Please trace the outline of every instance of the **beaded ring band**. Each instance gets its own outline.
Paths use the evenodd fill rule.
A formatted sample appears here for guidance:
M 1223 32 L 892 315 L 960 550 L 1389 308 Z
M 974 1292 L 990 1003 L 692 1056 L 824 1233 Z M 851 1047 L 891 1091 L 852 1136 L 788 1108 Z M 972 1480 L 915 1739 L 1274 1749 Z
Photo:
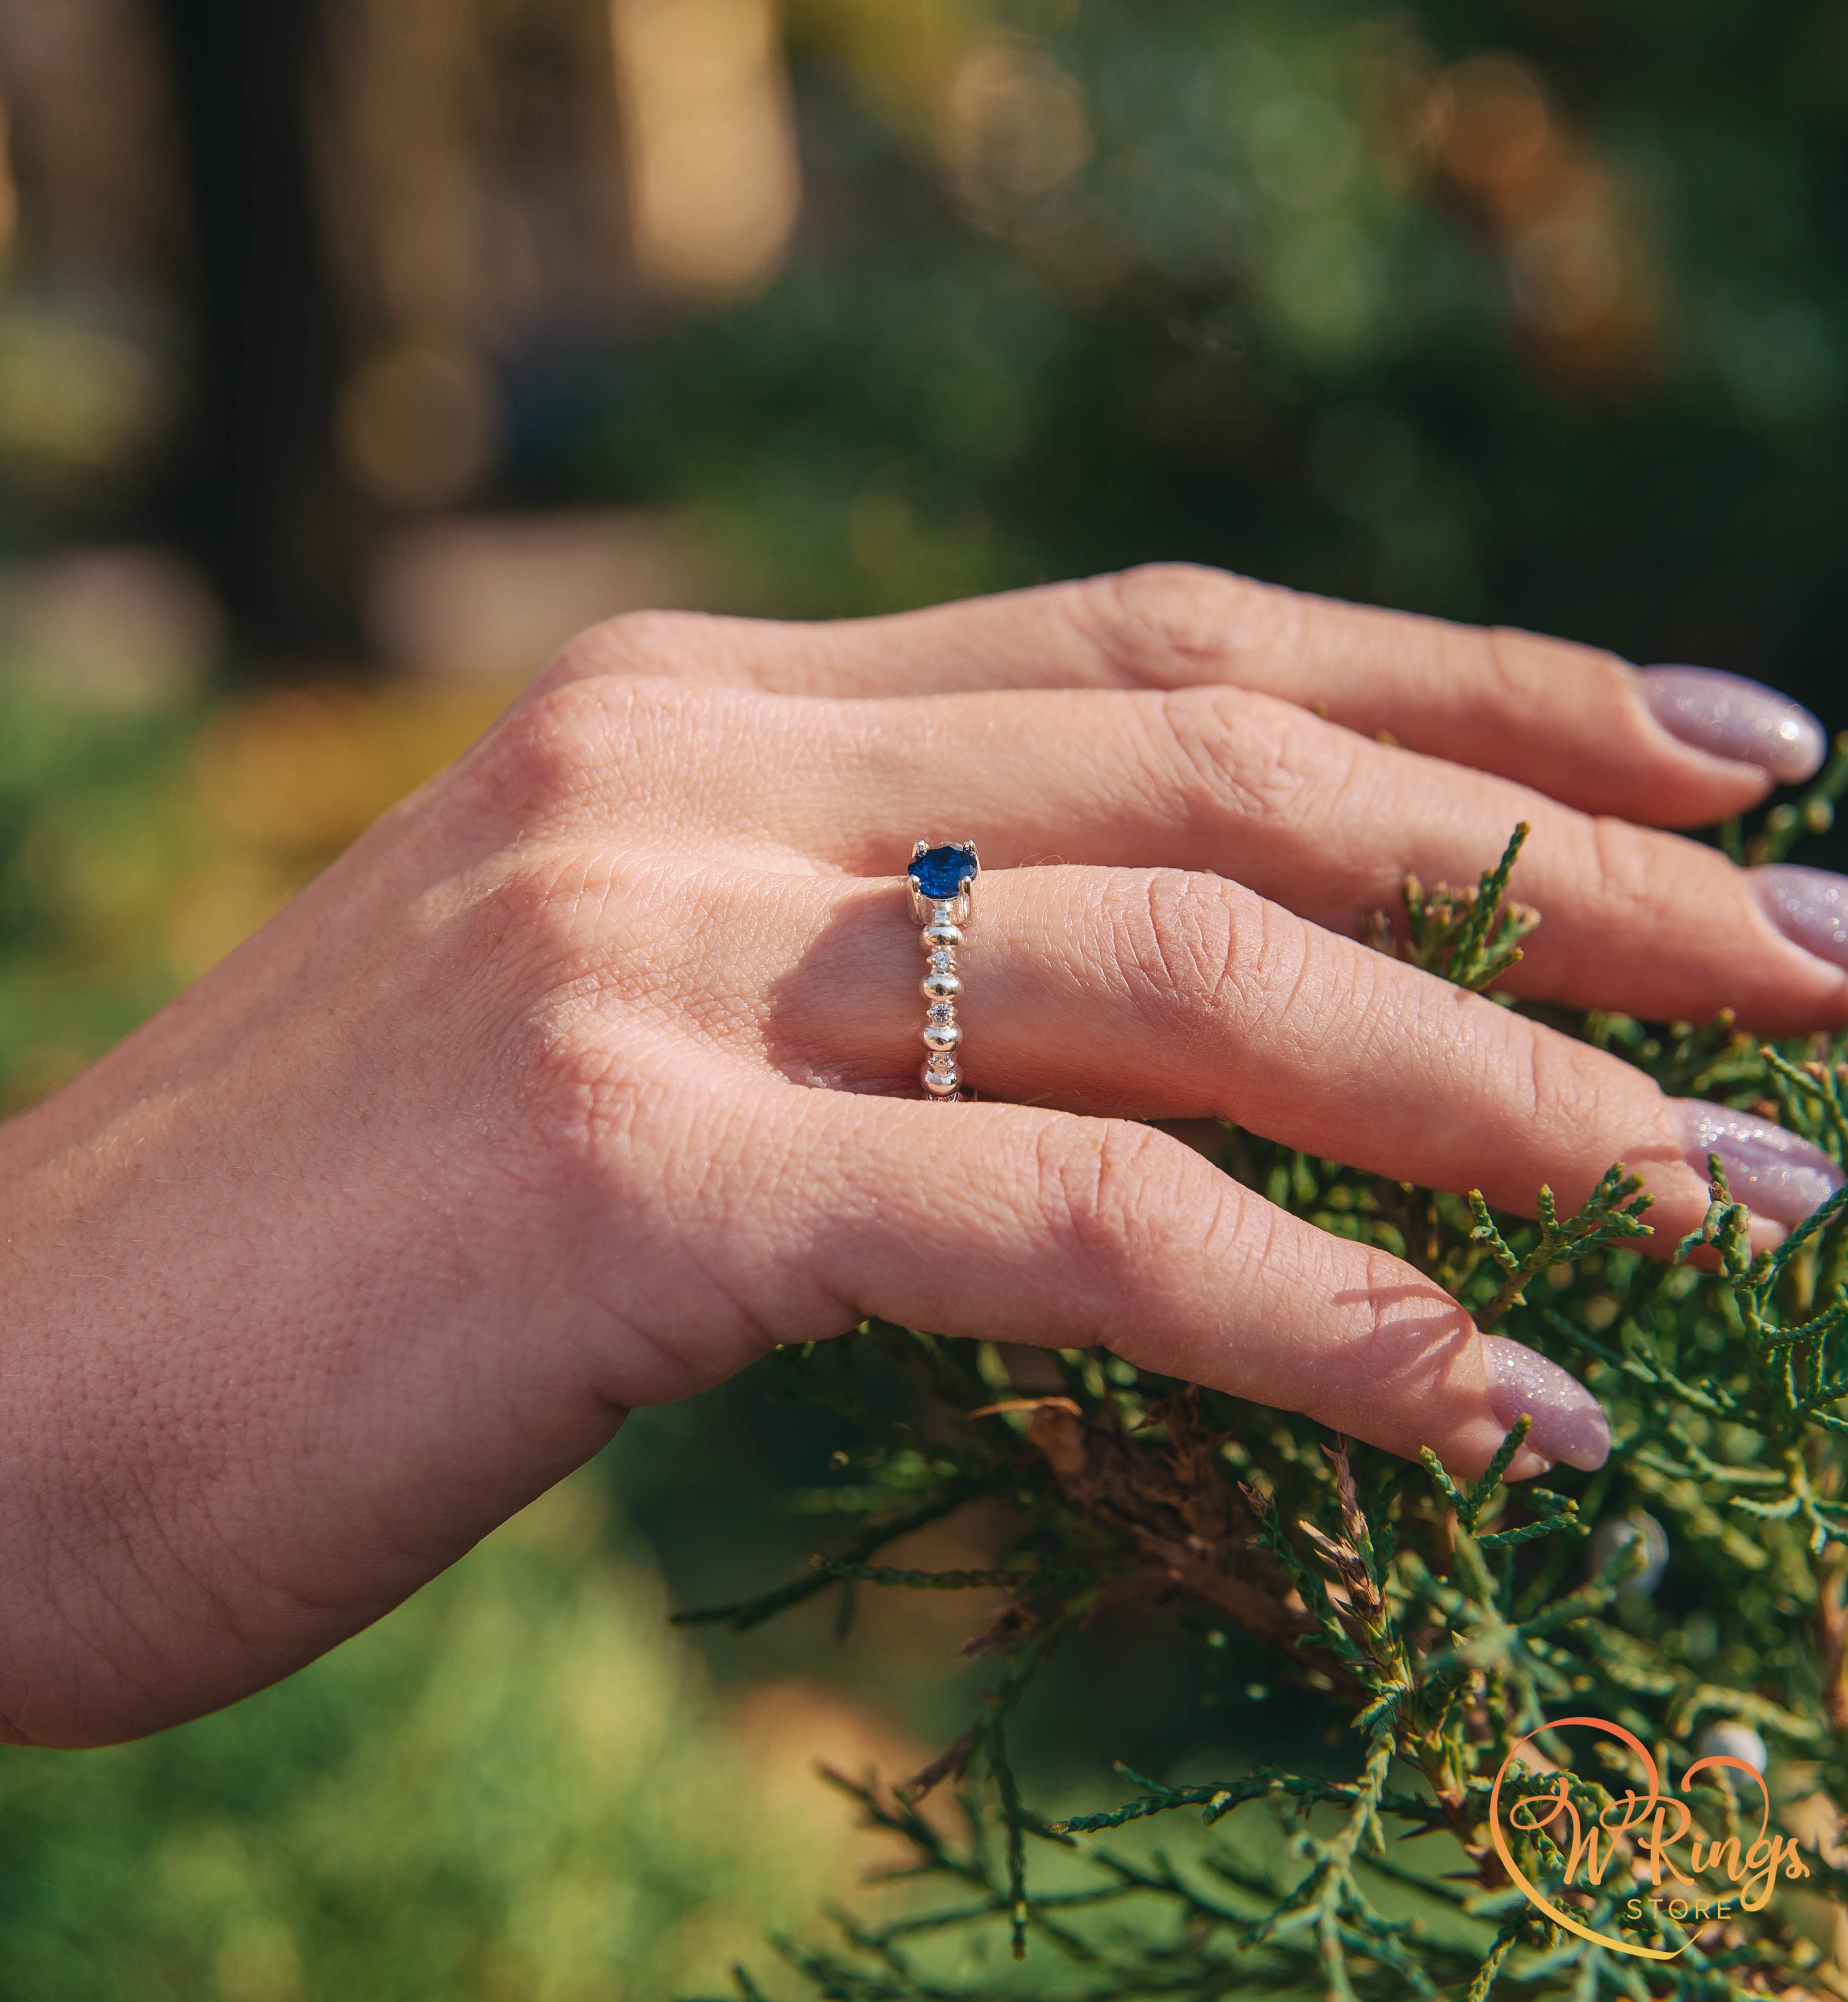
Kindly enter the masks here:
M 963 1034 L 956 1018 L 955 1002 L 962 990 L 954 957 L 971 912 L 973 888 L 980 868 L 973 841 L 933 847 L 921 839 L 916 842 L 907 874 L 913 917 L 922 926 L 921 940 L 929 962 L 920 988 L 929 1006 L 920 1035 L 928 1054 L 919 1073 L 926 1091 L 932 1099 L 951 1103 L 960 1098 L 961 1079 L 957 1053 Z

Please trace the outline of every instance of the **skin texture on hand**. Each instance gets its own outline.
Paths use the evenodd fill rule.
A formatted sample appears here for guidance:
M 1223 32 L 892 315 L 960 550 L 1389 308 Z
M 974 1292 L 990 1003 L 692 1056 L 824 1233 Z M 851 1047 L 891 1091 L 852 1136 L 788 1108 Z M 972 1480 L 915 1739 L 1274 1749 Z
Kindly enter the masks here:
M 1700 1222 L 1708 1144 L 1752 1171 L 1765 1242 L 1835 1170 L 1766 1140 L 1749 1116 L 1683 1106 L 1620 1062 L 1358 944 L 1353 932 L 1403 874 L 1471 881 L 1523 817 L 1534 827 L 1512 889 L 1546 913 L 1515 989 L 1580 1003 L 1808 1028 L 1848 1017 L 1848 972 L 1770 922 L 1743 873 L 1645 822 L 1693 822 L 1749 804 L 1769 777 L 1665 730 L 1636 671 L 1591 650 L 1302 600 L 1212 572 L 1147 572 L 864 624 L 807 628 L 652 614 L 584 635 L 474 751 L 386 818 L 278 918 L 82 1079 L 1 1132 L 8 1480 L 0 1495 L 0 1720 L 16 1739 L 74 1744 L 152 1730 L 262 1686 L 375 1618 L 608 1439 L 627 1410 L 719 1383 L 776 1344 L 835 1335 L 872 1313 L 964 1337 L 1089 1344 L 1474 1472 L 1524 1409 L 1536 1421 L 1515 1472 L 1602 1456 L 1602 1418 L 1564 1372 L 1494 1338 L 1414 1269 L 1288 1217 L 1143 1120 L 1216 1114 L 1313 1153 L 1527 1211 L 1543 1179 L 1571 1206 L 1620 1157 L 1648 1182 L 1660 1245 Z M 985 867 L 960 957 L 964 1072 L 982 1103 L 930 1104 L 917 1086 L 919 943 L 900 876 L 916 835 L 978 839 Z

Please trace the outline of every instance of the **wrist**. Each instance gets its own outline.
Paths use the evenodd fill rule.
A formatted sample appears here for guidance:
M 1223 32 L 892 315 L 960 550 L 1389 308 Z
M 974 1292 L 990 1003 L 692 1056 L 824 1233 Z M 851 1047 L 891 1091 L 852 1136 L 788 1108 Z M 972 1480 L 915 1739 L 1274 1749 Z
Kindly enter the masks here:
M 235 1054 L 190 1062 L 181 1045 L 213 996 L 203 994 L 147 1027 L 70 1089 L 0 1129 L 0 1584 L 9 1612 L 0 1646 L 0 1732 L 17 1741 L 63 1745 L 110 1742 L 178 1721 L 266 1685 L 378 1617 L 602 1442 L 617 1414 L 547 1379 L 546 1356 L 525 1354 L 515 1382 L 501 1328 L 528 1320 L 507 1297 L 519 1284 L 460 1192 L 410 1171 L 415 1149 L 350 1090 L 350 1062 L 328 1058 L 326 1027 L 213 1037 L 208 1047 Z M 454 1154 L 434 1134 L 427 1155 Z

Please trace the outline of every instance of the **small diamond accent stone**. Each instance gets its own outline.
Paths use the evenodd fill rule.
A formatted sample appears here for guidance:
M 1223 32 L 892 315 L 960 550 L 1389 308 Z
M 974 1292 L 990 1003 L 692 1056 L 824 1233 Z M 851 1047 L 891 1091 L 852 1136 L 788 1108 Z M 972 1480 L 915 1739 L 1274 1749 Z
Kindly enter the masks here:
M 960 847 L 947 846 L 933 849 L 912 860 L 907 872 L 922 896 L 933 898 L 954 898 L 976 874 L 976 860 Z

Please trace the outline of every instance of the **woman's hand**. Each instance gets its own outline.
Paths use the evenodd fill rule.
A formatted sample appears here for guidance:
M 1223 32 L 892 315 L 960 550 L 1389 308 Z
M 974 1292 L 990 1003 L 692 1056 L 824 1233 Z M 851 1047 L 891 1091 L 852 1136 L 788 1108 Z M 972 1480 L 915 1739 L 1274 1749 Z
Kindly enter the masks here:
M 16 1737 L 67 1744 L 134 1735 L 219 1704 L 285 1673 L 384 1611 L 609 1438 L 626 1410 L 718 1383 L 776 1344 L 836 1334 L 869 1316 L 1015 1342 L 1110 1345 L 1135 1362 L 1299 1411 L 1402 1453 L 1428 1443 L 1460 1472 L 1480 1468 L 1522 1410 L 1535 1421 L 1516 1471 L 1603 1457 L 1602 1414 L 1565 1372 L 1491 1337 L 1417 1271 L 1284 1215 L 1141 1119 L 1217 1113 L 1308 1152 L 1524 1210 L 1545 1179 L 1571 1205 L 1619 1158 L 1647 1181 L 1659 1244 L 1699 1222 L 1712 1145 L 1773 1236 L 1835 1184 L 1831 1164 L 1773 1127 L 1665 1099 L 1636 1070 L 1355 942 L 1358 920 L 1395 900 L 1403 874 L 1471 881 L 1523 818 L 1533 828 L 1512 888 L 1546 917 L 1508 987 L 1574 1003 L 1793 1031 L 1848 1018 L 1838 878 L 1735 870 L 1715 853 L 1637 823 L 1693 823 L 1738 811 L 1820 759 L 1815 724 L 1769 692 L 1667 670 L 1651 679 L 1588 649 L 1326 604 L 1204 571 L 1164 569 L 857 625 L 790 627 L 664 614 L 617 621 L 578 640 L 479 746 L 386 818 L 272 923 L 75 1084 L 5 1130 L 7 1473 L 0 1498 L 0 1714 Z M 917 835 L 978 841 L 985 868 L 961 957 L 964 1073 L 981 1103 L 933 1104 L 919 1087 L 921 954 L 901 877 Z

